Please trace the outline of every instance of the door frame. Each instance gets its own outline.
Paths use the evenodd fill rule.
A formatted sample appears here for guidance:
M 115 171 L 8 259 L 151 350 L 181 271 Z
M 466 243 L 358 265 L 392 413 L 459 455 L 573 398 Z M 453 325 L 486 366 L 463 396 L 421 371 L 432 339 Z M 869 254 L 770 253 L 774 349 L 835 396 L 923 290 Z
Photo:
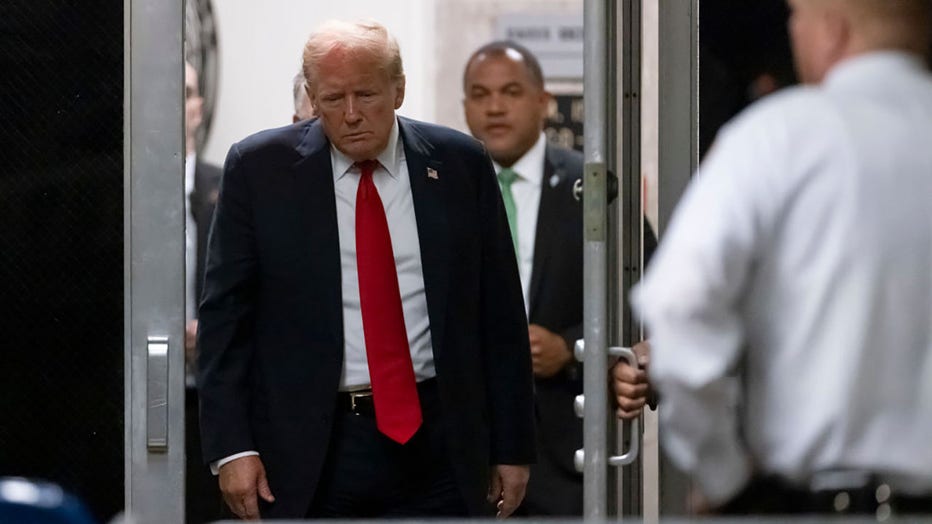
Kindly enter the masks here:
M 699 28 L 700 0 L 661 0 L 658 5 L 657 31 L 658 39 L 658 115 L 656 124 L 658 133 L 657 170 L 657 211 L 658 241 L 662 240 L 675 207 L 699 164 Z M 695 510 L 689 503 L 691 480 L 661 456 L 658 461 L 659 494 L 659 516 L 694 514 Z M 663 425 L 658 423 L 657 435 L 662 437 Z
M 146 522 L 184 522 L 184 466 L 185 462 L 184 415 L 184 184 L 184 81 L 183 50 L 184 0 L 124 0 L 124 288 L 125 451 L 125 512 L 131 518 Z

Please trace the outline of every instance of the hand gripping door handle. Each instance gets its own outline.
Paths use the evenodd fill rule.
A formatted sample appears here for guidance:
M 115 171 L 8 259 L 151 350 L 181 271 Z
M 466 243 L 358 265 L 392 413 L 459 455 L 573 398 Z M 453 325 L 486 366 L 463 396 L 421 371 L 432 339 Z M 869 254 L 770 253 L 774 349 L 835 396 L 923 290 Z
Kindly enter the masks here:
M 620 455 L 615 455 L 608 458 L 609 465 L 618 467 L 632 464 L 637 458 L 639 451 L 641 438 L 639 424 L 639 416 L 629 421 L 627 421 L 630 439 L 629 449 Z M 627 361 L 628 365 L 635 369 L 639 368 L 637 357 L 631 348 L 623 347 L 609 347 L 608 352 L 610 356 L 618 357 Z
M 635 418 L 627 422 L 629 431 L 630 441 L 629 449 L 620 455 L 614 455 L 607 458 L 608 464 L 615 467 L 620 467 L 632 464 L 638 457 L 640 446 L 640 436 L 639 419 Z M 627 363 L 636 369 L 639 367 L 637 357 L 629 347 L 608 347 L 608 355 L 625 359 Z M 584 395 L 578 395 L 574 402 L 574 410 L 578 418 L 583 418 L 585 403 Z M 584 468 L 585 451 L 581 449 L 576 451 L 574 462 L 577 471 L 582 472 Z M 575 343 L 574 354 L 578 361 L 583 361 L 585 346 L 584 341 L 580 339 Z

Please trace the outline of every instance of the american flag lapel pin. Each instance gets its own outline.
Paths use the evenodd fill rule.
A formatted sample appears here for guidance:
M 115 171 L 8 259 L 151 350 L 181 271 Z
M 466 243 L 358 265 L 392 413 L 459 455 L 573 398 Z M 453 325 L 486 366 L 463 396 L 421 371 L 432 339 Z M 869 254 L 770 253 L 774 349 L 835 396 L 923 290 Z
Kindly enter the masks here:
M 430 179 L 437 180 L 439 179 L 438 172 L 434 169 L 428 166 L 427 171 L 427 177 Z

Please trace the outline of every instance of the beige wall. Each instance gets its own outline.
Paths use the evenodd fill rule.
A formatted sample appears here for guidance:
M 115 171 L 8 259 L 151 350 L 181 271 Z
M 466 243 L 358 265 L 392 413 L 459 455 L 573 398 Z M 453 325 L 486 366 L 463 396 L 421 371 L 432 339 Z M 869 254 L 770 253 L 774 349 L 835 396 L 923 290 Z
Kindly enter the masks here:
M 642 51 L 641 114 L 642 123 L 641 146 L 641 161 L 643 185 L 643 212 L 657 231 L 658 216 L 659 122 L 659 12 L 657 2 L 645 2 L 642 13 Z
M 495 38 L 496 22 L 499 15 L 519 13 L 582 14 L 584 0 L 407 0 L 396 2 L 377 0 L 346 0 L 339 2 L 296 0 L 215 0 L 214 4 L 219 40 L 220 77 L 214 125 L 203 154 L 208 161 L 221 165 L 231 144 L 258 130 L 289 124 L 292 112 L 291 79 L 299 67 L 301 47 L 311 30 L 325 20 L 332 18 L 352 19 L 372 18 L 386 25 L 399 40 L 405 64 L 408 88 L 401 114 L 426 121 L 432 121 L 467 132 L 462 109 L 462 72 L 469 55 L 479 46 Z M 657 35 L 646 29 L 642 114 L 645 124 L 642 155 L 646 194 L 645 211 L 656 224 L 656 124 L 658 101 L 650 95 L 656 92 L 656 72 L 649 64 L 656 65 Z M 656 23 L 656 4 L 647 2 L 644 14 L 646 27 Z
M 475 49 L 496 37 L 495 32 L 497 17 L 502 14 L 521 12 L 544 13 L 582 13 L 584 0 L 435 0 L 436 38 L 434 45 L 437 60 L 434 90 L 438 95 L 435 100 L 434 112 L 437 122 L 467 132 L 462 107 L 462 75 L 466 60 Z
M 259 130 L 290 124 L 293 112 L 292 91 L 292 78 L 299 68 L 301 51 L 308 34 L 322 22 L 333 18 L 353 20 L 369 17 L 385 25 L 399 41 L 407 77 L 407 96 L 400 113 L 413 118 L 430 121 L 435 119 L 434 65 L 439 59 L 433 54 L 436 35 L 434 20 L 435 0 L 407 0 L 392 2 L 381 0 L 345 0 L 333 2 L 302 0 L 214 0 L 213 5 L 217 24 L 220 69 L 218 95 L 213 126 L 203 153 L 205 160 L 221 165 L 231 144 Z
M 494 38 L 497 16 L 508 13 L 582 13 L 583 0 L 407 0 L 395 2 L 380 0 L 345 0 L 338 2 L 298 0 L 215 0 L 213 4 L 217 23 L 220 68 L 218 96 L 212 130 L 203 152 L 206 160 L 221 165 L 231 144 L 257 131 L 290 123 L 292 113 L 291 80 L 299 66 L 301 49 L 308 34 L 320 23 L 331 18 L 349 19 L 372 18 L 384 24 L 399 39 L 407 76 L 407 93 L 401 114 L 467 131 L 462 112 L 462 70 L 469 55 L 476 48 Z

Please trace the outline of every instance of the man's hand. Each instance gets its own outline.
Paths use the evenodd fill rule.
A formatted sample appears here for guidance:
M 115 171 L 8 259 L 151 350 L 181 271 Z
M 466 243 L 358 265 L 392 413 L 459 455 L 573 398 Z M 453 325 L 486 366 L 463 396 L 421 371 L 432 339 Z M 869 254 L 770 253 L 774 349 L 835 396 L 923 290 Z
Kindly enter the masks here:
M 648 341 L 641 341 L 632 348 L 638 360 L 639 369 L 635 369 L 628 365 L 623 359 L 618 361 L 611 371 L 612 379 L 612 389 L 616 398 L 617 408 L 617 417 L 624 419 L 632 419 L 638 417 L 647 401 L 650 390 L 648 380 L 647 369 L 649 364 L 650 346 Z
M 196 337 L 198 325 L 198 319 L 193 319 L 188 322 L 185 327 L 185 338 L 184 342 L 185 352 L 185 360 L 190 365 L 194 365 L 196 362 Z
M 529 465 L 497 465 L 492 468 L 489 491 L 487 498 L 490 503 L 496 503 L 497 513 L 497 518 L 506 518 L 511 515 L 524 499 L 526 488 L 529 478 Z
M 543 378 L 548 378 L 558 373 L 572 360 L 573 356 L 563 337 L 550 331 L 543 327 L 532 323 L 528 328 L 531 351 L 533 371 L 536 376 Z
M 692 486 L 692 487 L 687 494 L 687 507 L 692 514 L 699 516 L 714 516 L 716 513 L 708 501 L 697 486 Z
M 239 458 L 223 465 L 219 470 L 219 485 L 225 501 L 234 514 L 245 520 L 258 520 L 259 516 L 257 494 L 268 503 L 274 502 L 275 499 L 270 489 L 263 464 L 258 456 L 253 455 Z

